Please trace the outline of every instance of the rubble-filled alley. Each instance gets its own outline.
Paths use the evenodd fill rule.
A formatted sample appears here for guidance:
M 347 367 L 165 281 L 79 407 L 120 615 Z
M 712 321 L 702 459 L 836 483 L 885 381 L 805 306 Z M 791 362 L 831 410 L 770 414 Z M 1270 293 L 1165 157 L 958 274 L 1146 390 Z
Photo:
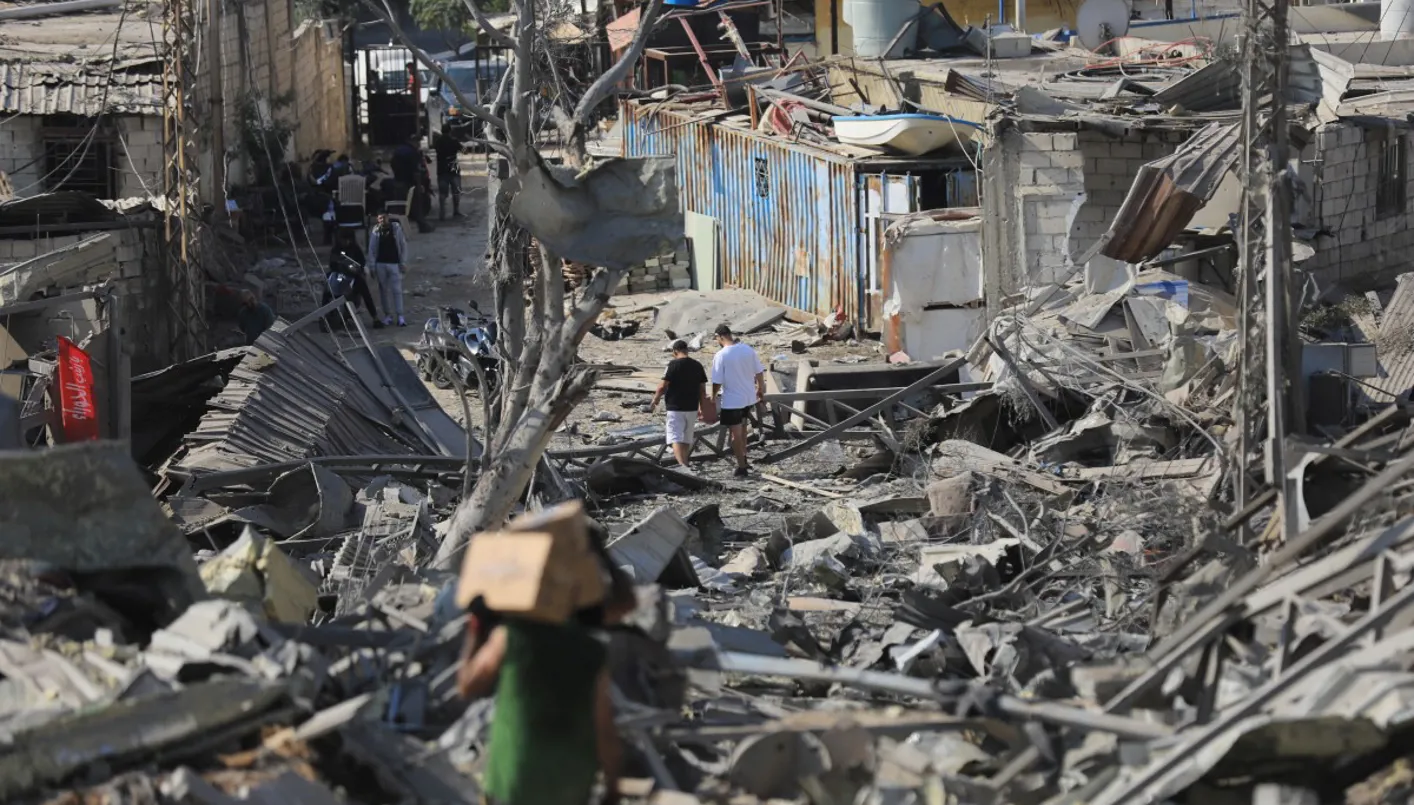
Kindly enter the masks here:
M 0 802 L 21 805 L 356 804 L 1040 805 L 1406 803 L 1414 797 L 1414 267 L 1409 263 L 1414 19 L 1399 1 L 1312 6 L 1098 0 L 998 7 L 974 0 L 641 2 L 463 4 L 0 0 Z

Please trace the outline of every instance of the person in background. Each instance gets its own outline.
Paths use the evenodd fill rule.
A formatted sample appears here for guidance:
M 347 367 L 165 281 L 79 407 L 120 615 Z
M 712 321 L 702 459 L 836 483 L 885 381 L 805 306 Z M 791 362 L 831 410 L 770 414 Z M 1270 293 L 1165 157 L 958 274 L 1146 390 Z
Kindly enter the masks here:
M 419 232 L 426 234 L 434 229 L 426 220 L 425 209 L 430 206 L 428 195 L 430 181 L 427 175 L 426 161 L 419 146 L 420 138 L 414 134 L 395 148 L 389 160 L 396 188 L 392 198 L 408 200 L 407 217 L 417 224 Z
M 680 467 L 689 472 L 688 462 L 693 442 L 693 433 L 699 412 L 708 401 L 706 391 L 707 373 L 699 362 L 690 357 L 687 342 L 680 339 L 673 342 L 671 349 L 673 355 L 650 405 L 650 412 L 655 411 L 660 400 L 664 401 L 666 410 L 666 438 Z
M 320 306 L 328 304 L 336 293 L 341 296 L 354 298 L 356 304 L 361 303 L 372 318 L 372 325 L 375 329 L 385 326 L 378 316 L 365 274 L 366 257 L 358 245 L 354 232 L 341 228 L 336 232 L 334 245 L 330 253 L 324 293 Z M 332 321 L 339 321 L 338 313 L 330 313 L 328 319 Z
M 764 375 L 765 369 L 752 347 L 737 341 L 729 326 L 723 323 L 716 328 L 715 334 L 722 349 L 714 356 L 711 373 L 713 392 L 719 411 L 719 421 L 728 428 L 737 464 L 735 476 L 744 477 L 748 476 L 746 422 L 749 409 L 760 404 L 765 394 Z
M 452 207 L 452 217 L 457 220 L 463 217 L 459 210 L 461 194 L 461 185 L 458 158 L 462 147 L 460 141 L 444 127 L 438 134 L 433 145 L 436 161 L 439 219 L 445 219 L 447 196 L 451 195 Z
M 394 313 L 398 327 L 407 326 L 404 318 L 402 281 L 407 265 L 407 244 L 401 225 L 385 212 L 378 215 L 376 224 L 370 235 L 368 259 L 368 265 L 378 282 L 385 315 L 384 325 L 394 324 Z
M 253 291 L 247 289 L 240 292 L 241 307 L 237 314 L 237 322 L 245 337 L 245 342 L 247 346 L 254 344 L 261 334 L 274 324 L 276 316 L 272 308 L 260 300 Z

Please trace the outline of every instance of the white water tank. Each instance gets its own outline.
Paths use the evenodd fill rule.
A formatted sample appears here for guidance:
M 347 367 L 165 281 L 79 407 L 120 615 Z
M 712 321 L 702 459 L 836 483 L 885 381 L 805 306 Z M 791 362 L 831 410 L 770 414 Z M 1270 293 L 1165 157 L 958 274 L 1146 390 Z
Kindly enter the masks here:
M 1381 0 L 1379 25 L 1382 38 L 1389 39 L 1397 38 L 1403 35 L 1414 34 L 1414 0 Z
M 845 20 L 852 28 L 854 56 L 866 58 L 878 58 L 890 55 L 885 52 L 902 27 L 918 14 L 920 6 L 917 0 L 845 0 L 843 14 Z M 910 40 L 906 36 L 901 44 Z

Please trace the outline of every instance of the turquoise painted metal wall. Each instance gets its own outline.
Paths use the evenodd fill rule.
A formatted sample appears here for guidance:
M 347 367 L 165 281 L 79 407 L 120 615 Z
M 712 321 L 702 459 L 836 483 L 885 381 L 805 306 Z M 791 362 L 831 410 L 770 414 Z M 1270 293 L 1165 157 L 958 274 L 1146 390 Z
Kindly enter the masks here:
M 859 199 L 855 165 L 849 158 L 810 147 L 754 136 L 748 132 L 703 123 L 669 112 L 652 112 L 652 105 L 624 104 L 621 108 L 624 156 L 678 154 L 678 177 L 682 209 L 716 218 L 721 235 L 718 247 L 720 280 L 726 286 L 748 289 L 793 309 L 822 317 L 841 307 L 849 320 L 869 324 L 861 256 L 864 243 L 858 231 Z

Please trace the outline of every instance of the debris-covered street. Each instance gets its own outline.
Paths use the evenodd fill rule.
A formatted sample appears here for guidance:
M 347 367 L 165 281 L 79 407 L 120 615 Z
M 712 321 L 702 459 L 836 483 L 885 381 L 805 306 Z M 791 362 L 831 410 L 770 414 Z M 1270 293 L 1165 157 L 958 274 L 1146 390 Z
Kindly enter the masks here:
M 1390 805 L 1414 801 L 1414 279 L 1409 138 L 1414 27 L 1410 4 L 1114 0 L 995 6 L 980 2 L 542 2 L 0 1 L 0 803 L 19 805 L 1135 805 Z

